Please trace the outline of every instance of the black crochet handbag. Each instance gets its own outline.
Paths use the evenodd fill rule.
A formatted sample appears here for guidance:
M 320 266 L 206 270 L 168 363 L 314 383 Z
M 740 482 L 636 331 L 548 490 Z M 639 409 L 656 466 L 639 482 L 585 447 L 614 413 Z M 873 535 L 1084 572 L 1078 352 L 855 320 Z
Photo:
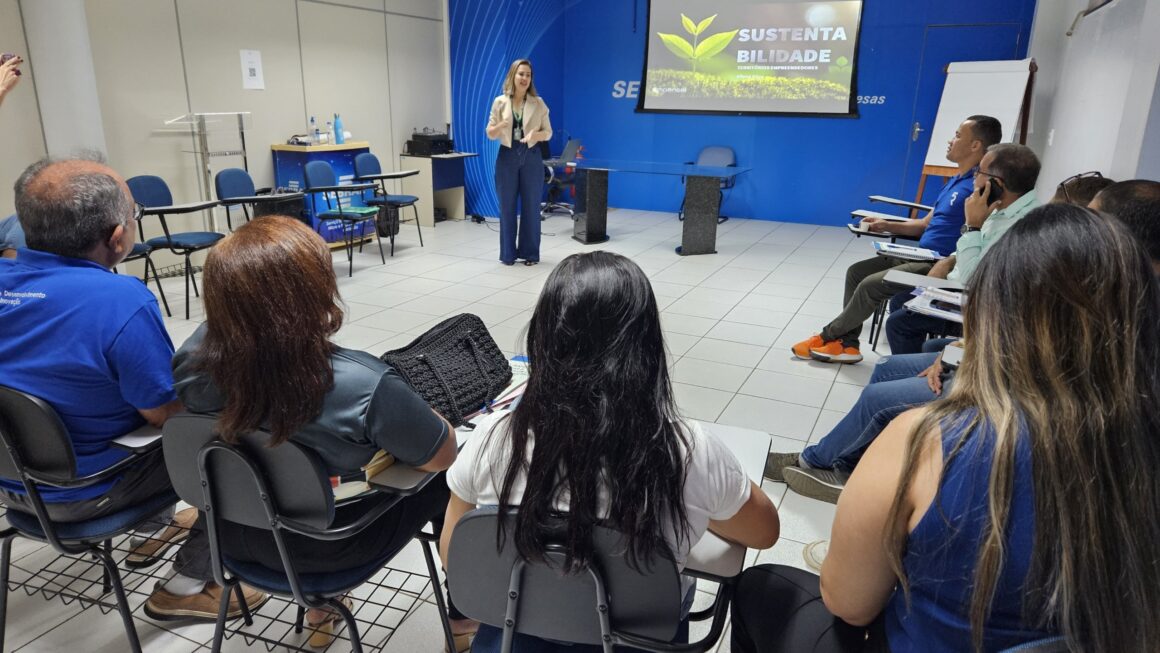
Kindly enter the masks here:
M 462 314 L 444 320 L 403 348 L 386 352 L 379 358 L 396 370 L 426 402 L 455 427 L 463 424 L 466 416 L 476 412 L 487 402 L 493 400 L 511 381 L 513 374 L 509 363 L 479 317 L 472 314 Z

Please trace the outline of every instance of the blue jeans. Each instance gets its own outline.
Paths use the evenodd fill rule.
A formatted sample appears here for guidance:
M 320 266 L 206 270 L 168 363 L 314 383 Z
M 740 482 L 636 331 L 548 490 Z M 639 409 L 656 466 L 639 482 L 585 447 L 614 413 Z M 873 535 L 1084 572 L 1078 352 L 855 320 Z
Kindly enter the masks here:
M 816 444 L 808 447 L 801 454 L 802 459 L 812 467 L 851 472 L 866 449 L 890 421 L 909 408 L 929 402 L 935 398 L 925 379 L 915 376 L 931 365 L 938 354 L 893 355 L 881 358 L 876 365 L 870 381 L 855 404 L 844 418 Z
M 892 311 L 885 321 L 885 330 L 892 354 L 915 354 L 923 351 L 923 346 L 928 334 L 957 335 L 961 333 L 961 325 L 944 319 L 911 312 L 904 308 L 895 309 L 893 299 L 891 305 Z
M 510 148 L 500 146 L 496 162 L 495 182 L 500 211 L 500 261 L 509 264 L 518 259 L 536 262 L 540 260 L 540 203 L 543 192 L 544 170 L 542 156 L 538 147 L 531 148 L 515 140 Z

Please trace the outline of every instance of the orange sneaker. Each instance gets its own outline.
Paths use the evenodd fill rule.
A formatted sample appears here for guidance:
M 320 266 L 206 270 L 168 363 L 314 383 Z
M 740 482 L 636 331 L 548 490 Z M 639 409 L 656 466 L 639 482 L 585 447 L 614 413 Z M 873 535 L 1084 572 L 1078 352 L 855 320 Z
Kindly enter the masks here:
M 796 358 L 808 361 L 811 357 L 811 349 L 823 347 L 827 342 L 819 334 L 815 334 L 808 339 L 792 346 L 791 351 Z
M 830 341 L 820 347 L 810 348 L 810 356 L 814 359 L 823 362 L 853 364 L 862 361 L 863 357 L 857 347 L 844 347 L 841 341 Z

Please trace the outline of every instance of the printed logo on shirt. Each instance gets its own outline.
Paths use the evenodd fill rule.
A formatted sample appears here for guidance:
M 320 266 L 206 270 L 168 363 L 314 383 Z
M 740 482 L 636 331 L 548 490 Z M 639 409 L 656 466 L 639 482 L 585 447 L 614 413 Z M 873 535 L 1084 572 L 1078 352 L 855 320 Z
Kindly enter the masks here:
M 958 196 L 959 192 L 960 191 L 953 191 L 949 201 L 949 206 L 953 206 Z
M 0 305 L 20 305 L 24 299 L 46 299 L 45 293 L 37 292 L 25 292 L 4 290 L 0 295 Z

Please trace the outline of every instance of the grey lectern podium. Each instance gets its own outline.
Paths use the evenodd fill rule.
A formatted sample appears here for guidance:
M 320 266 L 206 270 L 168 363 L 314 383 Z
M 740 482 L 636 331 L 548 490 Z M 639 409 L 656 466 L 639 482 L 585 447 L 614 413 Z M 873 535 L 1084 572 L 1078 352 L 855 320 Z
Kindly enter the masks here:
M 679 176 L 685 177 L 685 215 L 682 234 L 682 244 L 678 251 L 680 255 L 716 254 L 715 245 L 721 196 L 720 181 L 748 172 L 749 168 L 709 166 L 655 162 L 614 161 L 583 159 L 577 161 L 577 201 L 573 239 L 586 244 L 606 242 L 608 176 L 610 171 Z
M 592 244 L 605 242 L 610 239 L 607 233 L 607 203 L 608 169 L 596 168 L 585 168 L 576 170 L 576 198 L 574 220 L 573 239 L 584 244 Z

